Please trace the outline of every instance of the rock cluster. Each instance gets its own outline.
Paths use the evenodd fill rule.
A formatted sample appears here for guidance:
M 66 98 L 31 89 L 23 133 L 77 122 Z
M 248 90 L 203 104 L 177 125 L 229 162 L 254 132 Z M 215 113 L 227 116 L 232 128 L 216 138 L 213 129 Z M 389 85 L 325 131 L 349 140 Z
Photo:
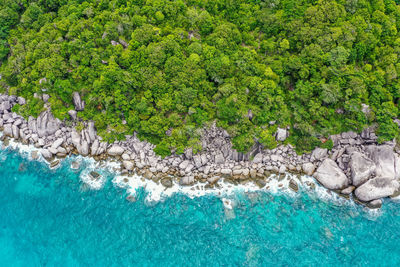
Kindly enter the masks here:
M 282 174 L 288 172 L 302 173 L 313 176 L 325 187 L 345 195 L 353 194 L 357 199 L 374 207 L 379 203 L 379 199 L 397 194 L 399 190 L 400 166 L 400 158 L 394 150 L 395 143 L 389 142 L 383 145 L 376 145 L 377 137 L 372 128 L 365 129 L 361 134 L 349 132 L 331 136 L 334 145 L 332 150 L 317 148 L 309 154 L 297 155 L 291 145 L 281 146 L 271 150 L 264 148 L 257 142 L 248 153 L 240 153 L 233 149 L 229 134 L 224 130 L 213 125 L 201 131 L 202 151 L 196 154 L 189 148 L 181 155 L 174 154 L 163 159 L 153 152 L 154 145 L 138 139 L 135 134 L 126 136 L 126 140 L 110 144 L 102 141 L 101 137 L 97 136 L 95 125 L 92 121 L 80 122 L 84 126 L 81 132 L 54 117 L 49 108 L 41 113 L 37 118 L 30 117 L 26 120 L 10 110 L 16 104 L 25 105 L 25 99 L 16 96 L 0 95 L 0 126 L 3 130 L 4 136 L 15 138 L 26 144 L 33 144 L 40 149 L 41 155 L 50 162 L 55 162 L 56 158 L 64 157 L 71 153 L 76 153 L 86 156 L 91 156 L 99 160 L 111 157 L 120 159 L 122 173 L 138 173 L 167 187 L 172 186 L 172 179 L 177 179 L 181 185 L 193 185 L 196 181 L 207 182 L 211 186 L 222 178 L 237 183 L 251 179 L 261 186 L 265 186 L 265 179 L 272 173 Z M 72 96 L 75 109 L 68 112 L 73 122 L 77 120 L 77 111 L 83 110 L 85 105 L 76 91 Z M 283 141 L 289 136 L 286 129 L 279 128 L 275 136 L 278 141 Z M 292 180 L 290 188 L 297 191 L 297 184 Z

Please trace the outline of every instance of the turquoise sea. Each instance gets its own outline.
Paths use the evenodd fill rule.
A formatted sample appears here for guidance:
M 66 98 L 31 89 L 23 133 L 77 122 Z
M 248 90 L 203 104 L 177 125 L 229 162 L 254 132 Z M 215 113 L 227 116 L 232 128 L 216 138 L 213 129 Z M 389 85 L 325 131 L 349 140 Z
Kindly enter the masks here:
M 303 191 L 294 196 L 262 192 L 254 193 L 239 192 L 229 197 L 236 203 L 233 210 L 226 210 L 220 198 L 210 195 L 193 199 L 178 193 L 158 203 L 147 203 L 145 190 L 138 191 L 137 202 L 126 201 L 126 190 L 116 187 L 111 181 L 113 174 L 104 172 L 109 180 L 101 190 L 88 190 L 81 182 L 79 176 L 82 170 L 74 171 L 69 168 L 69 159 L 65 160 L 60 168 L 51 171 L 44 163 L 32 161 L 9 149 L 0 151 L 0 266 L 367 266 L 398 266 L 400 262 L 400 204 L 387 200 L 380 211 L 373 214 L 356 205 L 343 205 L 328 199 L 321 199 L 310 193 Z

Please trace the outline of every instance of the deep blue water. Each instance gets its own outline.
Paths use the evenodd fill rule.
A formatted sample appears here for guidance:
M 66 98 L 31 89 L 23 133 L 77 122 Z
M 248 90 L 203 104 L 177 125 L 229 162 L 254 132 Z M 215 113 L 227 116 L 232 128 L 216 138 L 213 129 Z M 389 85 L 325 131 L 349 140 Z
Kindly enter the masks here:
M 0 152 L 0 266 L 283 266 L 366 266 L 394 266 L 400 264 L 400 203 L 385 202 L 379 217 L 373 217 L 360 207 L 336 204 L 331 201 L 321 200 L 307 193 L 301 193 L 296 197 L 263 193 L 238 193 L 233 197 L 237 204 L 232 212 L 226 212 L 220 198 L 209 196 L 192 199 L 179 194 L 157 203 L 146 204 L 144 191 L 139 192 L 137 202 L 126 201 L 126 191 L 116 187 L 110 181 L 99 191 L 85 190 L 80 181 L 78 172 L 71 171 L 67 161 L 58 170 L 51 170 L 43 163 L 30 161 L 9 150 Z

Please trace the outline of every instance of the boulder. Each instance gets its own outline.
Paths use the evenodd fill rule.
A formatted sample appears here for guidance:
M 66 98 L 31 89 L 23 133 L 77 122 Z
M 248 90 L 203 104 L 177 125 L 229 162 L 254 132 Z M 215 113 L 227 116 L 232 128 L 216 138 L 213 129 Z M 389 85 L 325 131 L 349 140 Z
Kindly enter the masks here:
M 366 202 L 390 196 L 394 194 L 398 190 L 399 186 L 399 182 L 389 177 L 378 177 L 369 180 L 356 189 L 355 192 L 356 197 L 360 200 Z
M 328 158 L 326 158 L 319 167 L 314 175 L 317 180 L 325 187 L 332 190 L 341 189 L 342 189 L 348 186 L 349 184 L 348 178 L 346 176 L 343 172 L 334 161 Z
M 17 99 L 17 103 L 20 105 L 25 105 L 26 103 L 25 99 L 22 97 L 18 97 Z
M 84 109 L 85 103 L 82 101 L 80 96 L 78 92 L 74 92 L 73 95 L 73 101 L 75 108 L 76 111 L 83 111 Z
M 327 154 L 328 150 L 326 149 L 320 148 L 318 147 L 314 149 L 311 155 L 311 160 L 315 160 L 319 161 L 322 160 L 327 157 Z
M 78 152 L 83 156 L 87 156 L 89 153 L 89 145 L 87 141 L 85 140 L 84 139 L 79 147 L 77 147 Z
M 15 123 L 13 126 L 12 124 L 12 134 L 15 139 L 18 139 L 19 137 L 19 129 L 17 125 L 16 127 Z
M 94 122 L 93 121 L 89 121 L 88 124 L 88 133 L 90 140 L 91 143 L 95 141 L 96 139 L 97 133 L 96 135 L 96 130 L 94 124 Z
M 78 147 L 80 144 L 80 138 L 81 140 L 79 133 L 77 133 L 74 129 L 71 133 L 71 138 L 72 144 L 76 147 Z
M 259 153 L 254 156 L 256 157 L 254 157 L 252 162 L 255 163 L 261 163 L 263 161 L 263 157 L 262 153 Z
M 47 160 L 50 161 L 53 156 L 53 155 L 50 151 L 46 149 L 43 149 L 40 151 L 42 156 Z
M 366 146 L 366 150 L 370 159 L 375 163 L 376 167 L 375 171 L 376 177 L 386 177 L 394 179 L 394 178 L 398 178 L 400 174 L 398 169 L 400 168 L 395 165 L 400 165 L 397 157 L 396 157 L 392 146 L 386 145 L 382 145 L 378 146 L 374 145 Z
M 307 175 L 312 175 L 314 172 L 316 167 L 313 163 L 307 162 L 309 163 L 304 163 L 302 166 L 303 172 Z
M 123 167 L 129 171 L 133 170 L 134 166 L 133 162 L 125 160 L 124 162 L 123 160 Z
M 5 136 L 7 136 L 12 137 L 13 135 L 12 125 L 10 124 L 5 124 L 4 127 L 3 131 Z
M 77 118 L 77 111 L 75 110 L 69 110 L 68 113 L 72 120 L 76 120 Z
M 57 130 L 61 128 L 61 122 L 59 119 L 55 119 L 53 115 L 50 111 L 46 110 L 47 111 L 44 111 L 38 116 L 37 121 L 37 132 L 40 137 L 44 137 L 46 136 L 53 135 Z
M 52 148 L 56 149 L 63 144 L 64 141 L 63 138 L 58 138 L 56 141 L 55 140 L 51 146 Z
M 119 156 L 123 154 L 125 150 L 120 146 L 115 144 L 113 145 L 112 146 L 112 147 L 108 149 L 107 153 L 111 156 Z
M 91 147 L 91 155 L 94 156 L 98 155 L 98 151 L 100 143 L 99 142 L 97 138 L 93 143 Z
M 181 162 L 179 166 L 180 169 L 184 170 L 188 167 L 189 163 L 189 162 L 190 161 L 186 160 L 182 162 Z
M 281 141 L 282 142 L 286 140 L 287 136 L 288 136 L 287 131 L 286 129 L 278 128 L 276 134 L 276 139 L 277 141 Z
M 353 186 L 358 186 L 362 184 L 368 180 L 374 172 L 376 168 L 376 166 L 374 162 L 363 154 L 359 152 L 353 152 L 351 155 L 351 159 L 349 164 L 351 172 L 352 182 Z
M 181 178 L 179 183 L 181 184 L 179 185 L 189 185 L 193 184 L 195 180 L 194 177 L 195 176 L 185 176 Z
M 218 153 L 220 154 L 215 155 L 215 160 L 214 160 L 216 164 L 221 164 L 225 163 L 225 159 L 222 153 Z

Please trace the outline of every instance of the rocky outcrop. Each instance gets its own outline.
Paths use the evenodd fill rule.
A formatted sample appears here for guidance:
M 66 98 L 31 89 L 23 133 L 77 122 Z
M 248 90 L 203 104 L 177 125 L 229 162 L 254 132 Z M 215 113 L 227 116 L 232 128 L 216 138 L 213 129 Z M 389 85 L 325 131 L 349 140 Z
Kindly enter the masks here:
M 37 119 L 29 117 L 27 121 L 19 115 L 11 111 L 12 105 L 25 103 L 24 99 L 0 94 L 0 126 L 3 130 L 4 136 L 15 138 L 41 149 L 42 156 L 50 161 L 74 153 L 92 156 L 99 160 L 109 157 L 116 157 L 121 163 L 121 170 L 124 174 L 136 172 L 144 177 L 168 186 L 172 185 L 174 178 L 181 186 L 191 185 L 199 181 L 213 186 L 223 178 L 236 183 L 251 180 L 261 187 L 266 186 L 267 177 L 272 173 L 283 174 L 290 172 L 312 175 L 326 188 L 340 191 L 342 195 L 358 194 L 361 201 L 366 201 L 371 206 L 371 199 L 378 198 L 375 204 L 381 203 L 379 198 L 388 196 L 396 187 L 397 180 L 400 176 L 400 158 L 393 149 L 394 144 L 390 142 L 383 145 L 377 145 L 377 137 L 372 126 L 359 133 L 348 132 L 330 137 L 334 144 L 332 150 L 317 148 L 311 152 L 299 156 L 291 145 L 280 145 L 274 149 L 266 149 L 257 141 L 247 153 L 239 152 L 232 148 L 231 139 L 229 133 L 213 124 L 195 133 L 201 136 L 202 150 L 196 153 L 190 148 L 186 149 L 182 155 L 173 154 L 164 158 L 157 156 L 153 150 L 155 146 L 145 141 L 139 140 L 135 134 L 126 136 L 126 140 L 109 144 L 97 136 L 94 121 L 79 121 L 82 130 L 78 132 L 75 128 L 78 110 L 84 109 L 84 103 L 75 91 L 73 98 L 75 109 L 68 112 L 72 120 L 65 124 L 54 117 L 49 109 L 41 113 Z M 279 128 L 275 136 L 278 141 L 285 141 L 289 134 L 287 129 Z M 295 192 L 297 183 L 292 181 L 290 186 Z
M 343 172 L 334 161 L 328 158 L 329 159 L 325 159 L 319 167 L 314 175 L 319 182 L 325 187 L 329 189 L 342 189 L 348 186 L 349 184 L 348 178 L 346 176 Z
M 375 163 L 370 159 L 368 158 L 363 154 L 359 152 L 355 152 L 351 154 L 351 159 L 349 164 L 351 172 L 351 176 L 352 184 L 355 186 L 359 186 L 371 178 L 375 171 L 376 167 Z
M 394 194 L 399 188 L 399 182 L 393 178 L 383 177 L 374 178 L 369 180 L 356 189 L 355 192 L 356 197 L 360 200 L 366 202 L 390 196 Z

